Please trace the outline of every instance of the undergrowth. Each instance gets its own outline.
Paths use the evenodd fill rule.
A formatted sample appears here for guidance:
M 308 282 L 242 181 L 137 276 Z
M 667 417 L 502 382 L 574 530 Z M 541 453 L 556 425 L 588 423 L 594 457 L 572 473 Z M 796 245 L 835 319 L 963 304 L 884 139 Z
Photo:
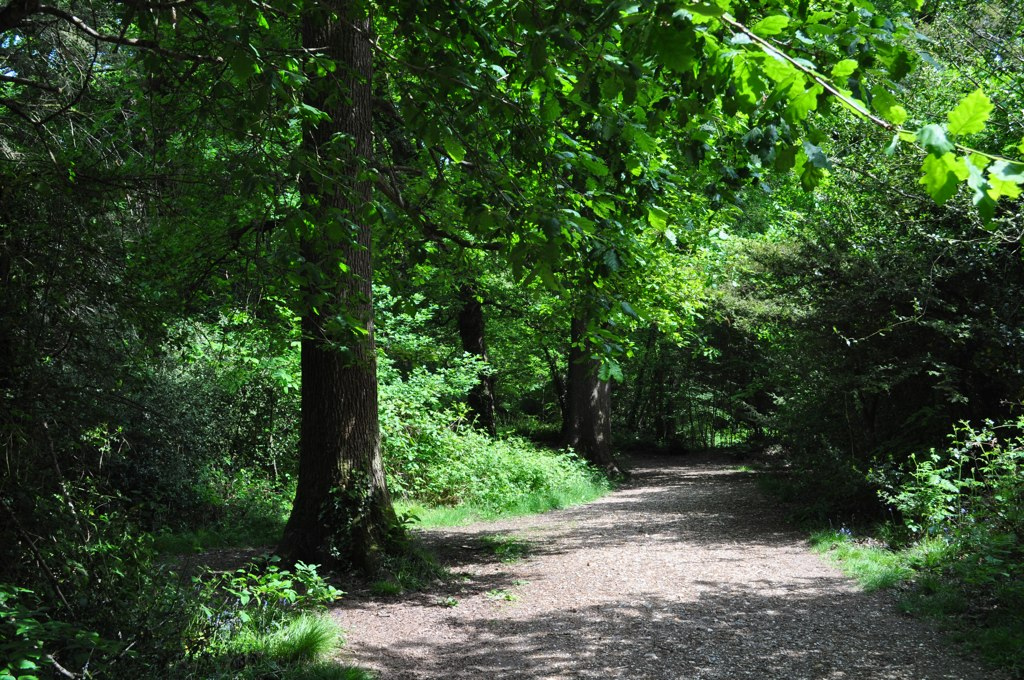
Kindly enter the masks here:
M 288 678 L 342 678 L 348 680 L 360 680 L 370 677 L 361 670 L 333 664 L 329 658 L 343 642 L 341 630 L 326 612 L 326 607 L 344 594 L 329 584 L 318 574 L 315 566 L 299 563 L 291 570 L 281 569 L 272 561 L 263 565 L 251 565 L 229 574 L 205 574 L 194 578 L 196 604 L 183 636 L 186 651 L 184 659 L 176 665 L 177 672 L 184 677 L 265 679 Z
M 434 505 L 417 498 L 400 498 L 395 501 L 395 507 L 398 512 L 415 518 L 417 526 L 424 528 L 459 526 L 479 521 L 505 517 L 536 514 L 555 509 L 565 508 L 589 502 L 606 494 L 611 488 L 611 483 L 599 474 L 586 471 L 585 473 L 555 481 L 556 485 L 519 494 L 516 500 L 507 504 L 466 501 L 455 505 Z
M 868 538 L 857 538 L 847 529 L 818 532 L 811 539 L 815 548 L 833 558 L 846 574 L 856 579 L 866 590 L 899 587 L 903 611 L 937 621 L 955 642 L 985 660 L 1019 675 L 1024 672 L 1024 550 L 1020 545 L 1024 522 L 1024 420 L 1000 425 L 989 423 L 978 429 L 963 423 L 956 428 L 946 449 L 912 457 L 906 467 L 875 472 L 875 478 L 885 484 L 880 496 L 891 505 L 894 520 L 875 527 Z
M 291 501 L 294 497 L 294 481 L 289 479 L 283 485 L 243 473 L 231 477 L 219 483 L 218 488 L 209 492 L 211 521 L 201 525 L 182 529 L 165 528 L 154 535 L 154 547 L 159 553 L 174 554 L 196 553 L 216 548 L 268 546 L 275 543 L 280 539 L 291 508 Z

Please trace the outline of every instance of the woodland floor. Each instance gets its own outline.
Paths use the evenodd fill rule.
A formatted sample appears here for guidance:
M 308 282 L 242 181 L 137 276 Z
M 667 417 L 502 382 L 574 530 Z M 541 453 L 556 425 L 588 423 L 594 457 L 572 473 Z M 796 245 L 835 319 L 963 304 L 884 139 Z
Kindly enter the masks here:
M 994 678 L 1001 676 L 955 654 L 928 625 L 899 613 L 891 593 L 866 594 L 810 549 L 800 533 L 785 525 L 781 512 L 757 490 L 751 475 L 734 471 L 726 460 L 676 457 L 637 459 L 630 484 L 585 506 L 540 515 L 423 532 L 423 538 L 460 578 L 418 593 L 383 598 L 352 591 L 333 613 L 348 635 L 343 660 L 376 671 L 382 680 L 472 678 L 650 678 L 664 679 L 801 678 L 897 679 Z M 486 547 L 488 536 L 512 534 L 529 547 L 520 560 L 505 564 Z

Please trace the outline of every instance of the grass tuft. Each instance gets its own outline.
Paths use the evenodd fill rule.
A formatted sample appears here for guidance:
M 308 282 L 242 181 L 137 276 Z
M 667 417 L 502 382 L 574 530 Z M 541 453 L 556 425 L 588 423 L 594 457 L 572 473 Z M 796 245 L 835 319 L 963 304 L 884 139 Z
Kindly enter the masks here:
M 809 539 L 815 551 L 827 555 L 838 563 L 844 573 L 853 578 L 867 591 L 871 591 L 894 586 L 913 577 L 914 573 L 905 554 L 883 548 L 858 544 L 847 534 L 834 530 L 818 531 Z
M 303 614 L 287 622 L 283 628 L 269 638 L 267 646 L 267 656 L 280 663 L 287 664 L 297 664 L 316 660 L 329 654 L 338 647 L 342 639 L 341 632 L 337 625 L 326 615 Z
M 928 538 L 898 550 L 859 543 L 846 532 L 830 530 L 815 533 L 810 540 L 815 551 L 829 556 L 846 575 L 852 577 L 867 591 L 902 585 L 906 587 L 898 605 L 903 612 L 934 620 L 944 629 L 953 642 L 990 663 L 1018 673 L 1024 671 L 1024 585 L 1017 583 L 1005 584 L 995 592 L 984 595 L 971 586 L 970 582 L 950 572 L 952 547 L 940 538 Z
M 480 540 L 486 550 L 497 557 L 504 563 L 511 563 L 521 560 L 528 552 L 530 547 L 528 543 L 512 535 L 506 534 L 495 534 L 482 537 Z
M 370 590 L 374 595 L 381 596 L 394 596 L 403 593 L 405 589 L 402 584 L 393 580 L 378 580 L 370 584 Z
M 278 676 L 290 680 L 374 680 L 375 676 L 366 670 L 324 662 L 310 665 L 289 671 L 286 675 Z

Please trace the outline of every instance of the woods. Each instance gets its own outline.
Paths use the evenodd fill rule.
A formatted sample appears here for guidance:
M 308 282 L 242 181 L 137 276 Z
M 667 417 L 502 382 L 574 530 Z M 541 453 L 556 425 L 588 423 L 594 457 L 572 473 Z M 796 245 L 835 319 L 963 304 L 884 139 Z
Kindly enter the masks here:
M 336 638 L 321 609 L 341 595 L 323 576 L 352 569 L 386 588 L 410 588 L 441 573 L 411 538 L 417 515 L 454 508 L 488 517 L 592 500 L 628 469 L 628 451 L 678 454 L 724 447 L 775 470 L 776 493 L 798 502 L 797 517 L 881 535 L 891 553 L 933 543 L 937 554 L 923 572 L 979 621 L 1010 636 L 988 656 L 1019 668 L 1020 602 L 1022 326 L 1021 197 L 1024 174 L 1024 13 L 1020 3 L 924 2 L 507 2 L 10 2 L 0 7 L 0 407 L 4 450 L 0 544 L 0 677 L 302 677 L 360 677 L 319 661 Z M 275 546 L 275 560 L 231 574 L 188 573 L 175 553 L 224 546 Z M 323 647 L 278 654 L 300 631 L 321 630 Z M 999 602 L 999 615 L 972 610 L 978 602 Z

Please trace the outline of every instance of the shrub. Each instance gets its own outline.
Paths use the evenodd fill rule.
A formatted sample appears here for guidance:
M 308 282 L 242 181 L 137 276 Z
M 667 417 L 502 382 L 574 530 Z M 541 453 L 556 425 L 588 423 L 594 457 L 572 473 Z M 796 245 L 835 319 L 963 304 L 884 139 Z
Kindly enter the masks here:
M 557 452 L 541 448 L 522 438 L 495 439 L 473 428 L 463 401 L 466 394 L 478 381 L 482 363 L 469 355 L 453 355 L 431 366 L 419 365 L 402 372 L 390 357 L 381 352 L 379 356 L 380 410 L 383 453 L 389 487 L 396 496 L 436 506 L 472 505 L 488 512 L 508 511 L 541 496 L 555 497 L 580 488 L 607 488 L 603 477 L 571 452 Z
M 954 429 L 948 448 L 911 459 L 909 467 L 883 495 L 902 515 L 902 537 L 907 546 L 899 552 L 913 569 L 916 586 L 903 603 L 909 612 L 956 621 L 954 637 L 992 662 L 1019 672 L 1024 666 L 1024 585 L 1024 551 L 1020 543 L 1024 528 L 1024 418 L 997 426 L 989 421 L 977 429 L 964 422 Z
M 1024 559 L 1019 540 L 1024 533 L 1024 466 L 1024 419 L 997 427 L 990 422 L 977 430 L 964 422 L 954 430 L 949 448 L 940 452 L 933 450 L 923 457 L 912 456 L 910 468 L 896 487 L 883 496 L 902 512 L 904 524 L 915 537 L 940 537 L 949 543 L 961 559 L 970 581 L 991 584 L 1021 576 Z
M 343 593 L 329 584 L 318 574 L 315 566 L 298 563 L 292 571 L 279 568 L 274 557 L 266 565 L 241 568 L 230 574 L 204 574 L 194 578 L 194 614 L 184 636 L 186 657 L 178 670 L 199 677 L 291 677 L 284 669 L 306 665 L 319 660 L 335 649 L 341 640 L 340 629 L 322 612 L 325 606 L 341 597 Z M 246 669 L 244 673 L 235 673 L 240 668 Z

